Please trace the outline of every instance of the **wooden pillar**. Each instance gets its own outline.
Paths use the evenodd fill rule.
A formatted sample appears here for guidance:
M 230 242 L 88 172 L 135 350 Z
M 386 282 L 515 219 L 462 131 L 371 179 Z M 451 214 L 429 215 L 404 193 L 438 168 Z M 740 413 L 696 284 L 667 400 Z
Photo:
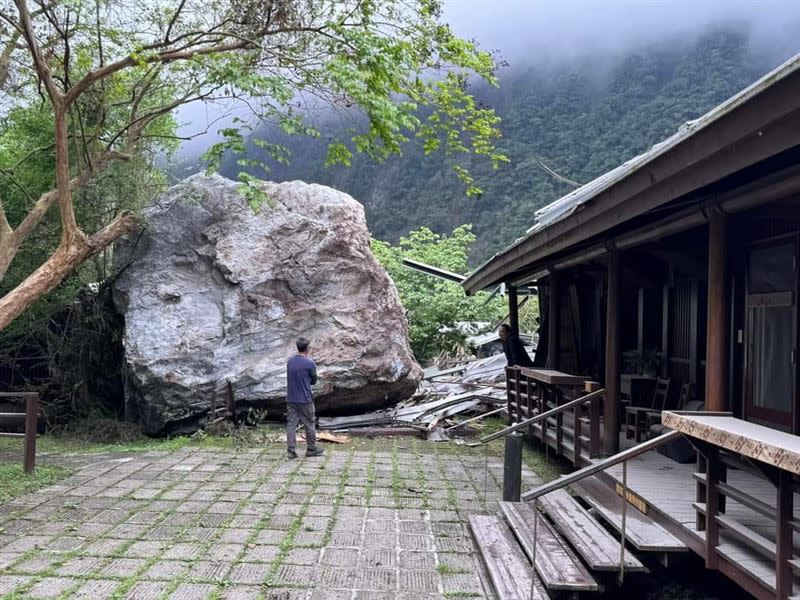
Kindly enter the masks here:
M 507 285 L 508 298 L 509 320 L 509 325 L 514 335 L 519 335 L 519 323 L 518 300 L 517 288 L 515 286 Z
M 559 335 L 560 331 L 559 326 L 559 317 L 560 309 L 559 298 L 560 294 L 559 287 L 559 274 L 555 272 L 551 272 L 549 279 L 548 338 L 547 367 L 551 369 L 559 369 Z
M 619 450 L 620 412 L 619 383 L 621 360 L 620 337 L 620 300 L 621 266 L 620 257 L 617 249 L 610 249 L 608 256 L 608 280 L 607 301 L 605 387 L 606 391 L 604 410 L 604 452 L 608 455 L 616 454 Z
M 776 474 L 777 492 L 776 519 L 776 598 L 783 600 L 789 598 L 793 590 L 793 575 L 790 562 L 793 558 L 793 547 L 792 543 L 793 533 L 790 524 L 793 518 L 793 499 L 794 493 L 793 482 L 791 473 L 780 469 Z
M 727 393 L 728 373 L 727 363 L 728 351 L 727 345 L 728 323 L 727 267 L 728 245 L 728 224 L 725 216 L 719 213 L 715 213 L 710 216 L 709 227 L 708 268 L 708 306 L 707 329 L 706 376 L 705 384 L 706 411 L 728 411 Z

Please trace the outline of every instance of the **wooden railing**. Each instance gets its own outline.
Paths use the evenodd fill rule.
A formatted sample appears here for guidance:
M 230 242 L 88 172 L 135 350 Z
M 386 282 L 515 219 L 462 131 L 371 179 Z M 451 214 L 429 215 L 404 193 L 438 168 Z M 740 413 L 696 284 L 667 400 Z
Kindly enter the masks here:
M 0 432 L 0 437 L 7 437 L 24 438 L 24 452 L 23 465 L 25 473 L 31 473 L 35 467 L 36 445 L 39 411 L 39 395 L 35 392 L 8 392 L 0 394 L 0 398 L 25 398 L 26 412 L 0 412 L 0 424 L 7 424 L 18 427 L 24 424 L 24 433 L 12 432 Z
M 697 493 L 694 507 L 697 513 L 696 529 L 705 532 L 706 540 L 706 561 L 708 568 L 718 569 L 720 559 L 720 537 L 723 533 L 775 564 L 775 588 L 776 598 L 785 599 L 791 595 L 793 577 L 800 574 L 800 561 L 796 558 L 792 545 L 792 538 L 795 533 L 800 533 L 800 521 L 793 516 L 793 499 L 795 487 L 791 473 L 764 463 L 754 463 L 757 469 L 742 462 L 733 454 L 707 443 L 692 440 L 698 449 L 698 469 L 693 475 L 697 483 Z M 728 466 L 743 470 L 764 481 L 765 485 L 774 488 L 776 495 L 774 504 L 739 489 L 727 482 Z M 775 541 L 766 537 L 741 520 L 727 512 L 728 500 L 752 510 L 775 525 Z
M 567 455 L 577 467 L 600 454 L 600 419 L 602 400 L 605 390 L 599 390 L 573 400 L 567 398 L 553 386 L 547 385 L 526 375 L 526 370 L 518 367 L 507 367 L 506 372 L 507 406 L 507 420 L 510 425 L 526 423 L 522 428 L 531 436 L 539 439 L 546 447 L 554 449 L 557 456 Z M 548 413 L 550 418 L 532 420 L 533 416 Z M 563 410 L 551 411 L 562 406 Z
M 793 536 L 800 531 L 800 523 L 793 515 L 795 487 L 794 478 L 800 474 L 800 437 L 735 418 L 728 413 L 695 413 L 674 411 L 665 413 L 664 424 L 683 432 L 698 451 L 698 469 L 694 475 L 697 492 L 695 504 L 697 530 L 705 532 L 705 552 L 706 566 L 711 569 L 725 569 L 727 564 L 741 562 L 740 551 L 730 552 L 732 540 L 774 564 L 774 598 L 785 600 L 792 595 L 794 575 L 800 575 L 800 563 L 793 550 Z M 751 490 L 772 491 L 772 498 L 763 498 L 736 487 L 727 481 L 729 466 L 764 480 L 765 486 L 751 486 Z M 756 576 L 765 585 L 771 588 L 772 572 L 762 572 Z M 764 535 L 774 531 L 774 540 Z M 737 519 L 736 512 L 745 517 Z M 762 519 L 753 519 L 753 513 Z

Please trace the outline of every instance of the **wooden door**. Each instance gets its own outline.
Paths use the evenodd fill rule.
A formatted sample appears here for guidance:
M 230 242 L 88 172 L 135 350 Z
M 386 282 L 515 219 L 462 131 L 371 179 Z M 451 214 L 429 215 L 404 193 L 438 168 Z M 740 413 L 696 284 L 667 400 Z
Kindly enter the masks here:
M 752 245 L 748 255 L 746 294 L 746 362 L 744 415 L 746 419 L 756 421 L 783 430 L 796 433 L 797 405 L 797 378 L 796 367 L 797 345 L 797 237 L 791 236 Z

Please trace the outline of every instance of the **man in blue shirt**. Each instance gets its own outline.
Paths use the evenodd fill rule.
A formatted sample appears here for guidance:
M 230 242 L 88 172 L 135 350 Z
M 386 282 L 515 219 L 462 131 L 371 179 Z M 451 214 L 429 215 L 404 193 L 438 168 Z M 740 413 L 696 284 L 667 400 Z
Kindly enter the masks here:
M 296 434 L 298 423 L 302 423 L 305 430 L 307 445 L 306 457 L 321 456 L 324 451 L 316 446 L 315 421 L 315 409 L 312 396 L 311 387 L 317 380 L 316 363 L 308 356 L 309 340 L 301 336 L 296 343 L 298 354 L 289 359 L 287 366 L 287 434 L 288 458 L 292 459 L 297 458 L 296 447 Z

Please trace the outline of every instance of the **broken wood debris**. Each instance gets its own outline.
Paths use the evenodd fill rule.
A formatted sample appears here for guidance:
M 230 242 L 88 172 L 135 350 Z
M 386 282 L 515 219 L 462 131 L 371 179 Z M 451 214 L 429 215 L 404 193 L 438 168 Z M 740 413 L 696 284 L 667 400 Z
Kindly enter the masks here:
M 503 410 L 506 400 L 504 377 L 506 363 L 505 356 L 501 355 L 473 361 L 466 364 L 442 370 L 426 369 L 424 380 L 414 397 L 391 408 L 357 415 L 318 419 L 320 430 L 346 432 L 350 435 L 392 435 L 391 430 L 402 431 L 406 435 L 422 435 L 432 440 L 446 440 L 461 427 L 454 418 L 468 416 L 468 422 L 474 422 L 486 416 L 499 414 Z

